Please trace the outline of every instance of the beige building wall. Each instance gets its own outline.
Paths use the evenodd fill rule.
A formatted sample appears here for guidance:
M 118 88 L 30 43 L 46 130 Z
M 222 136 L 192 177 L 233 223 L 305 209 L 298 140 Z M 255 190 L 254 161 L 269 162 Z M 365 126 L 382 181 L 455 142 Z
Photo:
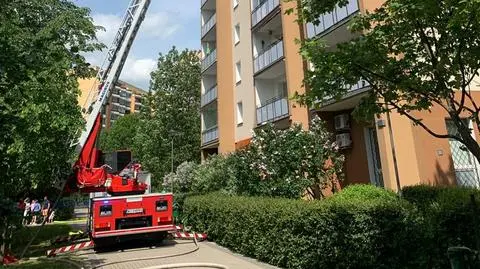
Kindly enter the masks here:
M 234 64 L 241 62 L 241 81 L 235 85 L 235 121 L 233 126 L 231 127 L 236 129 L 235 134 L 235 142 L 237 143 L 251 137 L 252 130 L 256 125 L 256 114 L 255 95 L 253 75 L 253 58 L 251 32 L 251 2 L 245 1 L 238 1 L 239 3 L 234 9 L 232 6 L 233 12 L 233 22 L 232 26 L 234 30 L 234 42 L 232 43 L 233 49 Z M 238 25 L 240 29 L 238 36 L 239 41 L 235 43 L 236 29 Z M 239 103 L 241 103 L 243 111 L 239 111 Z M 240 115 L 243 119 L 243 121 L 239 120 Z
M 420 183 L 419 163 L 417 157 L 415 149 L 416 146 L 412 123 L 409 119 L 395 112 L 391 112 L 389 118 L 386 114 L 381 116 L 376 122 L 377 133 L 379 144 L 379 148 L 381 160 L 385 187 L 393 190 L 397 190 L 397 175 L 400 186 L 413 185 Z M 383 122 L 379 128 L 379 120 Z M 389 124 L 391 124 L 392 132 L 390 132 Z M 397 168 L 397 173 L 395 170 L 395 165 Z

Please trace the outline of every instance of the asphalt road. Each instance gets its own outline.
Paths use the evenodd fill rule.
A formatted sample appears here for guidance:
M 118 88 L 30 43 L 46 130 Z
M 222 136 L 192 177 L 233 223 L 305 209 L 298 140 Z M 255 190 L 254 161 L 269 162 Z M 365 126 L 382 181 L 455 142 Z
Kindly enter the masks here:
M 139 242 L 121 246 L 117 246 L 113 249 L 109 249 L 99 252 L 88 250 L 82 251 L 77 254 L 83 261 L 87 268 L 121 269 L 134 268 L 145 268 L 155 266 L 182 263 L 211 263 L 223 265 L 230 269 L 245 269 L 249 268 L 254 269 L 272 269 L 277 268 L 237 254 L 235 254 L 224 248 L 218 246 L 212 242 L 198 242 L 198 251 L 193 241 L 187 240 L 166 240 L 159 245 L 153 246 L 146 246 L 145 243 Z M 132 259 L 142 259 L 137 261 L 127 261 Z M 187 267 L 190 268 L 206 268 L 204 267 Z

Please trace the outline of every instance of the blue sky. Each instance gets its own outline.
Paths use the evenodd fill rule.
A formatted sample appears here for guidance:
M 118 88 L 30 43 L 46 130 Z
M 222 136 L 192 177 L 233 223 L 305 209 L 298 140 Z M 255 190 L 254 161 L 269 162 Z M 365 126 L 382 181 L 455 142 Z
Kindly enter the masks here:
M 167 53 L 173 45 L 180 49 L 188 48 L 191 49 L 200 49 L 200 0 L 151 0 L 151 4 L 144 21 L 139 31 L 121 75 L 120 79 L 145 89 L 149 87 L 150 72 L 155 69 L 159 53 Z M 70 0 L 79 6 L 87 7 L 91 9 L 91 15 L 96 25 L 102 25 L 107 31 L 101 31 L 97 33 L 98 39 L 109 47 L 123 17 L 130 0 Z M 93 64 L 98 65 L 102 63 L 104 57 L 104 53 L 95 53 L 86 55 L 87 60 Z

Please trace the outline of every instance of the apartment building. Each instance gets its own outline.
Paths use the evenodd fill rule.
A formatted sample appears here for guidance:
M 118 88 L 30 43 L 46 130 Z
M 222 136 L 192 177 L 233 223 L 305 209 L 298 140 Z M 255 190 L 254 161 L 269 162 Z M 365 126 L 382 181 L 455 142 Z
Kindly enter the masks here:
M 116 84 L 108 100 L 107 105 L 103 107 L 102 114 L 103 120 L 102 124 L 103 128 L 110 128 L 115 121 L 127 114 L 134 113 L 138 113 L 142 108 L 145 96 L 147 92 L 126 82 L 119 80 Z M 81 108 L 87 110 L 93 100 L 95 100 L 96 96 L 99 85 L 95 78 L 83 79 L 79 80 L 79 88 L 81 92 L 78 100 Z
M 345 169 L 346 183 L 369 183 L 395 190 L 400 186 L 420 184 L 454 184 L 480 187 L 480 165 L 469 151 L 458 142 L 453 140 L 434 138 L 420 127 L 415 125 L 405 117 L 393 112 L 380 115 L 367 122 L 359 122 L 352 118 L 353 110 L 370 89 L 368 83 L 360 81 L 340 100 L 324 100 L 319 110 L 306 109 L 287 98 L 296 92 L 303 93 L 302 83 L 305 70 L 309 67 L 299 54 L 299 48 L 294 40 L 305 38 L 323 38 L 331 47 L 355 37 L 346 27 L 353 16 L 379 7 L 384 0 L 350 0 L 346 6 L 322 15 L 318 25 L 308 24 L 304 25 L 297 23 L 295 15 L 286 15 L 284 11 L 296 3 L 277 0 L 201 0 L 202 88 L 202 149 L 204 157 L 209 154 L 230 152 L 248 144 L 252 130 L 272 121 L 280 128 L 285 128 L 294 123 L 301 123 L 307 129 L 310 117 L 317 115 L 326 120 L 346 158 Z M 431 112 L 417 113 L 414 115 L 438 133 L 456 133 L 455 128 L 445 111 L 438 107 L 432 107 Z M 472 84 L 472 94 L 480 100 L 480 87 Z M 472 135 L 479 139 L 479 130 L 472 125 Z
M 304 62 L 298 52 L 299 48 L 294 39 L 302 37 L 303 27 L 295 21 L 295 16 L 287 15 L 283 12 L 292 5 L 279 0 L 254 1 L 242 0 L 235 1 L 201 0 L 202 86 L 202 150 L 204 157 L 210 154 L 226 153 L 245 146 L 251 138 L 253 130 L 271 121 L 281 128 L 287 128 L 294 122 L 301 123 L 308 128 L 309 110 L 288 100 L 288 96 L 302 89 Z

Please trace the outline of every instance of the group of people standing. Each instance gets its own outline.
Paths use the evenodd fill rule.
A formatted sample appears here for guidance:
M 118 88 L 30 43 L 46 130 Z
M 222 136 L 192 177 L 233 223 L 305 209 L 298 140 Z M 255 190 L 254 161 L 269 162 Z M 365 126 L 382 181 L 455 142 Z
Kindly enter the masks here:
M 24 201 L 19 203 L 19 207 L 23 210 L 23 222 L 22 220 L 23 225 L 33 225 L 45 222 L 49 223 L 53 222 L 54 212 L 51 213 L 50 216 L 48 215 L 51 207 L 51 203 L 45 195 L 41 205 L 37 199 L 33 199 L 32 201 L 27 197 Z

